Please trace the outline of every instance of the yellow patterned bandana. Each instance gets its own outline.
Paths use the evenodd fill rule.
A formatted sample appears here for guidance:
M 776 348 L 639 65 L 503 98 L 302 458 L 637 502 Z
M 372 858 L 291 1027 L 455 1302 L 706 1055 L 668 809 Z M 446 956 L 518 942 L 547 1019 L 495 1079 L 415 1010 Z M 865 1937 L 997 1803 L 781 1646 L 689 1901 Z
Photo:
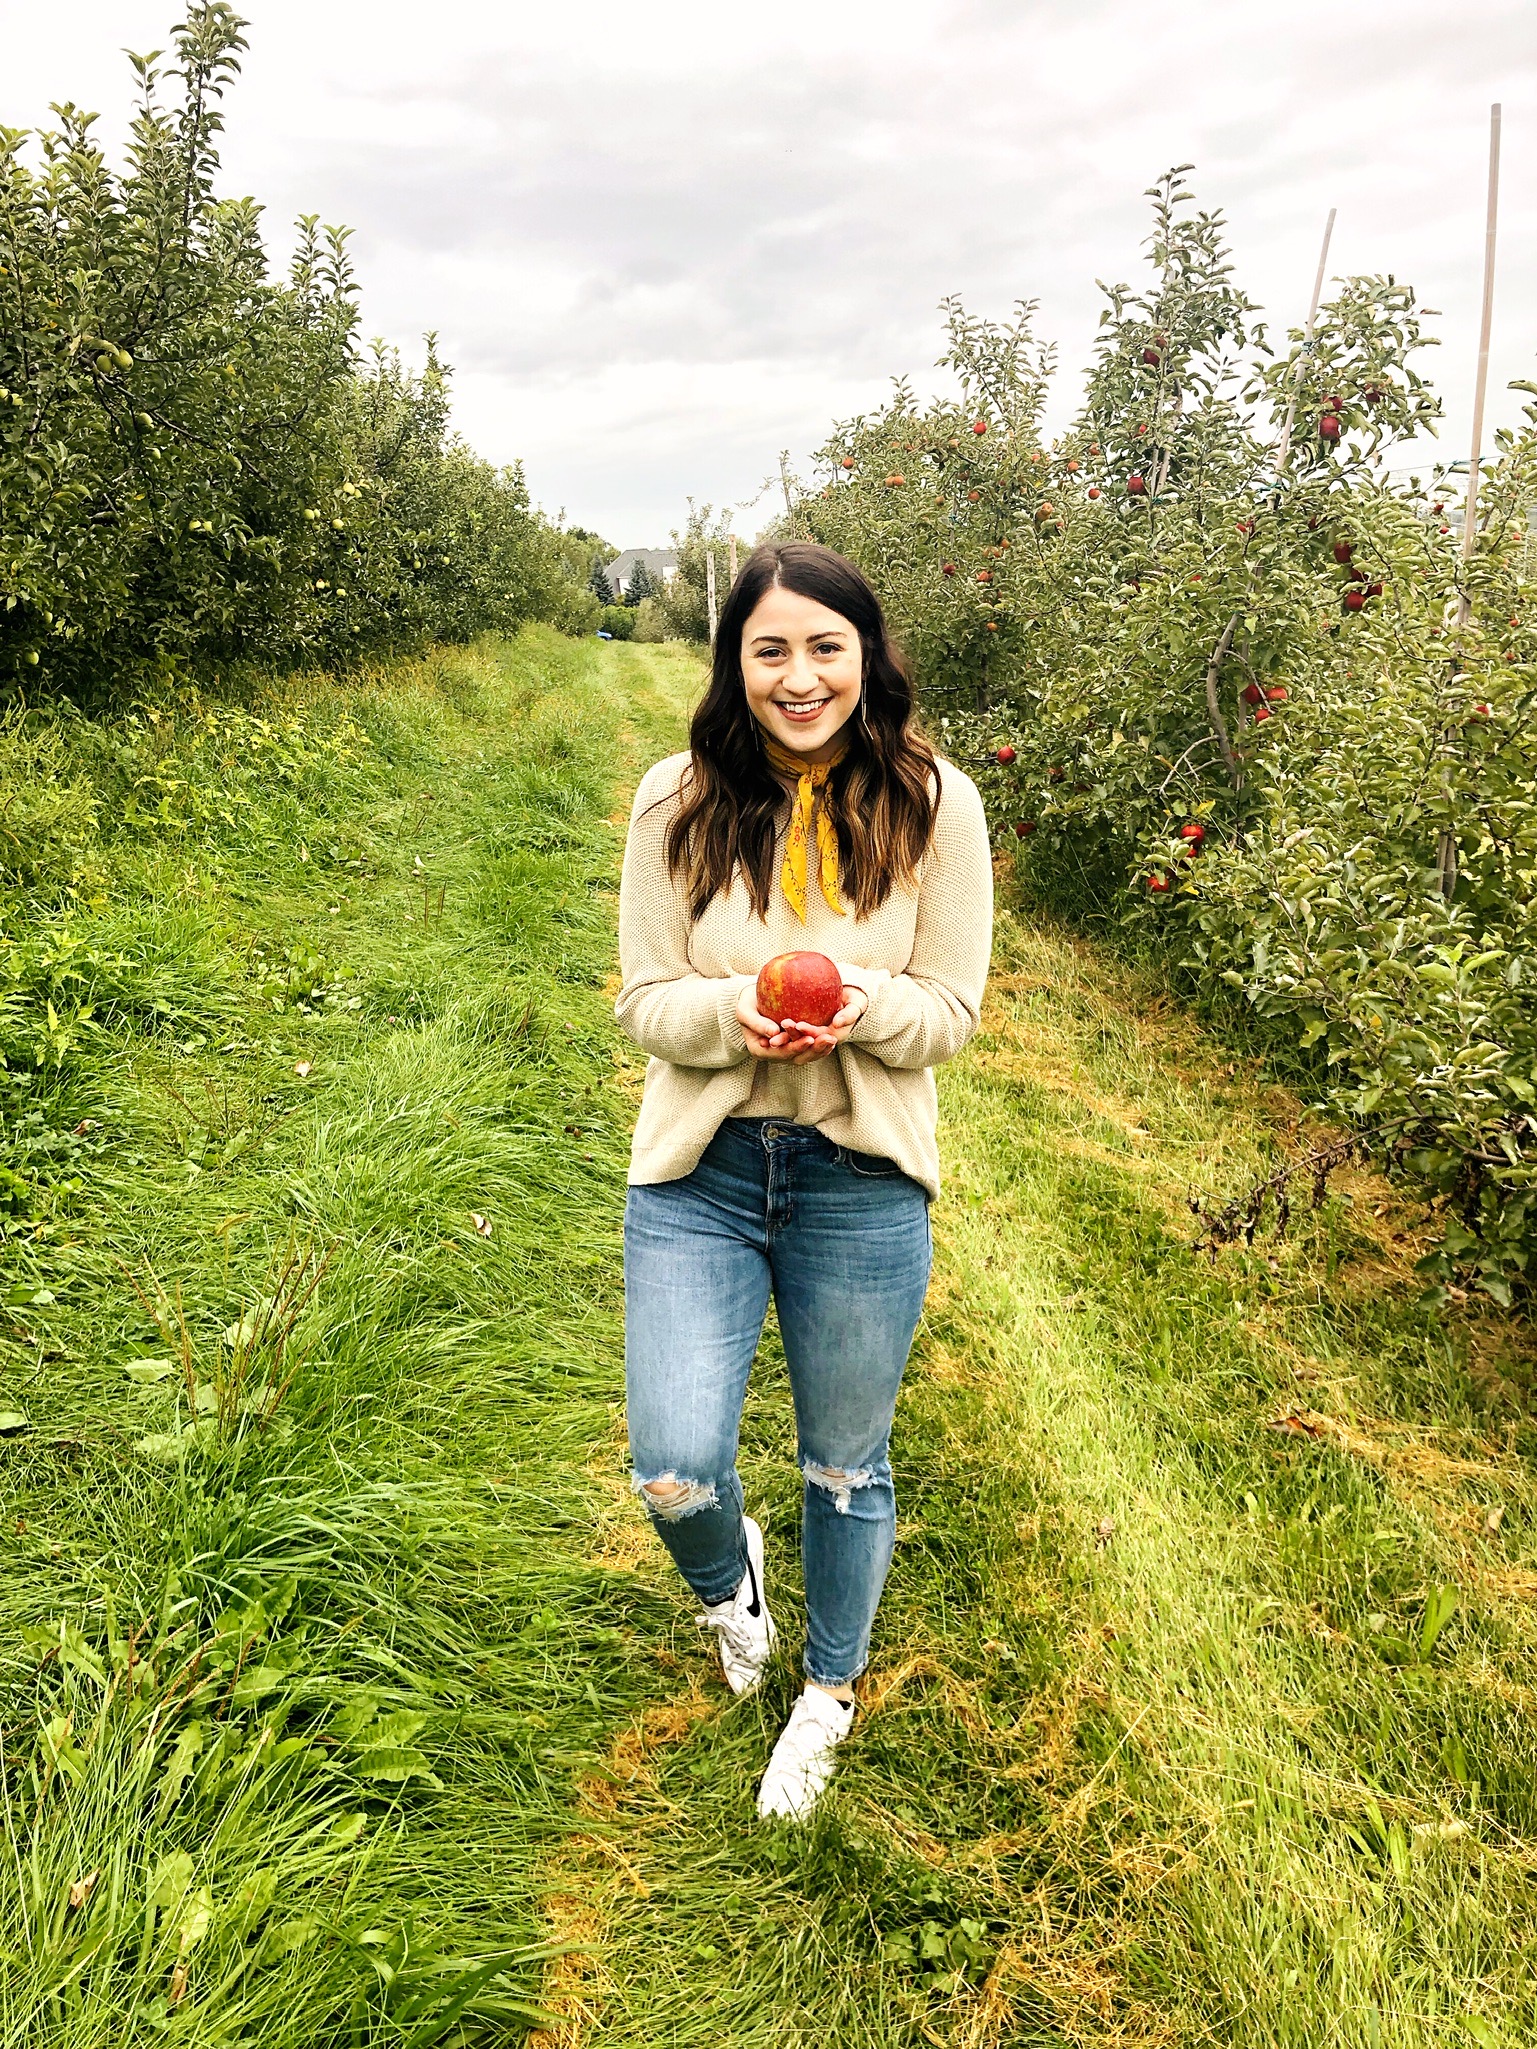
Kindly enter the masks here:
M 836 832 L 823 804 L 815 801 L 830 772 L 846 751 L 846 744 L 831 761 L 811 764 L 764 734 L 765 755 L 777 774 L 797 779 L 781 876 L 783 891 L 802 924 L 806 923 L 808 892 L 808 857 L 814 815 L 820 887 L 829 907 L 839 916 L 846 914 L 839 892 L 839 864 Z

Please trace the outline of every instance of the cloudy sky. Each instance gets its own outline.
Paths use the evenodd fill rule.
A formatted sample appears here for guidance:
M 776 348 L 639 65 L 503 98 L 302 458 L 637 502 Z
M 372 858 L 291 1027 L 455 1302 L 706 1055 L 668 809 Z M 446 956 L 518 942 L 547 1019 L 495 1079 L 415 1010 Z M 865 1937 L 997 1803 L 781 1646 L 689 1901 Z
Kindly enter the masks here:
M 1446 452 L 1465 454 L 1475 354 L 1490 101 L 1503 102 L 1505 143 L 1491 407 L 1493 425 L 1516 417 L 1508 378 L 1537 375 L 1537 8 L 1531 1 L 1257 0 L 789 0 L 753 8 L 680 0 L 538 0 L 248 0 L 250 55 L 228 108 L 225 186 L 262 199 L 277 256 L 300 209 L 354 226 L 366 328 L 414 350 L 430 326 L 457 370 L 458 425 L 492 459 L 524 458 L 537 500 L 623 545 L 661 545 L 693 497 L 742 506 L 739 529 L 750 534 L 772 508 L 753 502 L 783 447 L 802 460 L 834 420 L 878 401 L 893 373 L 931 382 L 941 295 L 959 290 L 977 311 L 1002 313 L 1021 295 L 1040 299 L 1039 329 L 1062 349 L 1053 420 L 1068 417 L 1098 311 L 1095 280 L 1133 277 L 1146 224 L 1144 190 L 1169 163 L 1192 161 L 1198 198 L 1228 215 L 1240 280 L 1280 328 L 1303 317 L 1327 209 L 1339 208 L 1331 271 L 1393 271 L 1442 312 L 1443 346 L 1423 361 L 1447 398 Z M 178 0 L 0 0 L 0 122 L 35 127 L 52 99 L 99 107 L 109 139 L 123 133 L 129 74 L 119 51 L 165 45 Z

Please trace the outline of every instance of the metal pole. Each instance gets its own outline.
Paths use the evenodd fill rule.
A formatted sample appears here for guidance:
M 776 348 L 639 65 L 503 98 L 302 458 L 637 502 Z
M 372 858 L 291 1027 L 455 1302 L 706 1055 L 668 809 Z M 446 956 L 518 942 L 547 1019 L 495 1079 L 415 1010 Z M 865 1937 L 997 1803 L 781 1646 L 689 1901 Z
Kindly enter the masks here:
M 1479 349 L 1475 387 L 1471 447 L 1462 539 L 1462 557 L 1464 566 L 1470 561 L 1476 540 L 1478 489 L 1492 322 L 1501 130 L 1501 106 L 1497 103 L 1491 107 L 1489 160 L 1483 288 Z M 1471 609 L 1471 592 L 1465 579 L 1459 606 L 1458 625 L 1467 624 Z
M 718 617 L 717 601 L 716 561 L 713 549 L 708 549 L 706 559 L 707 608 L 709 641 L 712 647 L 715 643 Z
M 1463 578 L 1456 622 L 1461 629 L 1471 617 L 1471 590 L 1466 572 L 1476 540 L 1476 515 L 1483 425 L 1492 319 L 1501 127 L 1501 106 L 1497 103 L 1491 106 L 1489 168 L 1487 198 L 1484 273 L 1479 351 L 1475 386 L 1472 437 L 1462 539 Z M 1438 835 L 1437 850 L 1438 887 L 1443 898 L 1451 899 L 1458 877 L 1458 846 L 1455 832 L 1444 827 Z M 1443 771 L 1450 782 L 1450 767 Z
M 1331 207 L 1327 218 L 1305 331 L 1303 354 L 1304 360 L 1311 352 L 1326 266 L 1337 210 Z M 1298 402 L 1296 383 L 1294 379 L 1293 391 L 1283 427 L 1276 458 L 1276 468 L 1278 475 L 1287 463 Z M 1297 379 L 1302 375 L 1303 363 L 1298 362 Z

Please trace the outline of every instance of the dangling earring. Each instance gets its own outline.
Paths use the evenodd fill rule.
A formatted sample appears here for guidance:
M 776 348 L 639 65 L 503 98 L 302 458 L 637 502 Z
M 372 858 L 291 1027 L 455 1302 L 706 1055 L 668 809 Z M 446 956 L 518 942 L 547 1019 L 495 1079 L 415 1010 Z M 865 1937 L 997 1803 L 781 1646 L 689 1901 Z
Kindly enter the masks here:
M 866 715 L 866 693 L 865 686 L 862 680 L 858 712 L 860 722 L 868 737 L 869 727 Z

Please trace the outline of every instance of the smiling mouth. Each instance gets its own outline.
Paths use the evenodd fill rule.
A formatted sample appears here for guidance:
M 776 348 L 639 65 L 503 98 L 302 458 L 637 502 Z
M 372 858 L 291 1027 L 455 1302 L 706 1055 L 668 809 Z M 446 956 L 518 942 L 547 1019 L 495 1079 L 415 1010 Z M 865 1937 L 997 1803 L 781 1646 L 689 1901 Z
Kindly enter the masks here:
M 802 702 L 774 700 L 775 708 L 793 721 L 807 722 L 814 717 L 831 702 L 830 696 L 821 699 Z

